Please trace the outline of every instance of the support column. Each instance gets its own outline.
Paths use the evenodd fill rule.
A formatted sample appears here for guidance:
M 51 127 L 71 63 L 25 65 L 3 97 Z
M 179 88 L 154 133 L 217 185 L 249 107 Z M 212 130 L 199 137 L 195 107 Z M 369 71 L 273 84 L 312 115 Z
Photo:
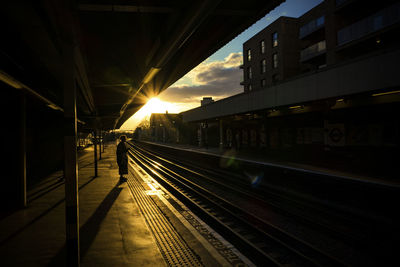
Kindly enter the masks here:
M 205 122 L 204 125 L 204 145 L 207 150 L 208 148 L 208 122 Z
M 165 126 L 162 127 L 163 137 L 162 142 L 165 143 L 166 141 L 166 131 Z
M 102 136 L 101 131 L 100 129 L 99 138 L 99 143 L 98 141 L 99 145 L 99 160 L 103 159 L 102 158 Z
M 102 150 L 103 154 L 105 150 L 105 142 L 104 141 L 105 137 L 105 133 L 101 132 L 101 138 L 102 146 Z
M 203 130 L 202 123 L 199 123 L 199 126 L 197 131 L 198 139 L 198 146 L 201 147 L 203 146 Z
M 219 119 L 219 150 L 222 151 L 224 147 L 224 141 L 223 137 L 224 139 L 223 130 L 224 130 L 223 127 L 223 120 L 221 119 Z
M 19 170 L 20 198 L 20 207 L 27 207 L 27 201 L 26 178 L 26 96 L 24 91 L 19 92 L 20 104 L 21 109 L 20 112 L 20 118 L 19 138 L 20 136 L 19 144 L 20 148 L 19 155 L 19 167 L 18 172 Z
M 94 141 L 94 145 L 93 143 L 94 149 L 94 177 L 98 177 L 98 170 L 97 153 L 97 129 L 95 129 L 93 133 L 94 139 L 93 139 Z
M 66 221 L 66 238 L 67 266 L 80 266 L 79 227 L 79 211 L 78 188 L 77 146 L 77 128 L 76 105 L 76 92 L 74 72 L 74 47 L 72 43 L 64 43 L 63 47 L 64 67 L 63 96 L 64 94 L 64 167 L 65 189 L 65 199 L 66 211 L 65 215 Z

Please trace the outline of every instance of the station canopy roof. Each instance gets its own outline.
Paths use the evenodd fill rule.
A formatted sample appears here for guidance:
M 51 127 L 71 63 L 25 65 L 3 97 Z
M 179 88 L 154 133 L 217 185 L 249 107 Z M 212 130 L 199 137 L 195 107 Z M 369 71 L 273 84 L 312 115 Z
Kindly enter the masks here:
M 94 124 L 105 130 L 118 128 L 145 103 L 145 96 L 155 96 L 167 88 L 184 75 L 282 2 L 273 0 L 249 0 L 245 1 L 223 0 L 92 0 L 63 1 L 55 0 L 31 1 L 13 0 L 3 4 L 0 13 L 3 29 L 0 56 L 0 69 L 2 73 L 52 103 L 57 107 L 63 107 L 63 84 L 65 72 L 65 58 L 63 52 L 69 39 L 74 46 L 74 65 L 77 90 L 77 103 L 78 119 L 91 128 Z

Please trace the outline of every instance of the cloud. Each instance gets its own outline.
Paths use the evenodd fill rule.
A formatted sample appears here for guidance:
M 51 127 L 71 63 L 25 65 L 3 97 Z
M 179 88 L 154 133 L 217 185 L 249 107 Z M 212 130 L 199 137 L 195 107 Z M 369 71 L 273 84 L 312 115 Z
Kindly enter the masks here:
M 203 62 L 185 76 L 185 83 L 178 82 L 166 90 L 159 96 L 163 101 L 183 103 L 190 103 L 192 108 L 195 102 L 200 106 L 200 100 L 205 96 L 211 96 L 215 100 L 217 100 L 243 92 L 243 88 L 240 84 L 244 72 L 239 67 L 242 63 L 242 52 L 237 53 L 232 53 L 222 61 Z M 191 84 L 187 83 L 189 77 Z

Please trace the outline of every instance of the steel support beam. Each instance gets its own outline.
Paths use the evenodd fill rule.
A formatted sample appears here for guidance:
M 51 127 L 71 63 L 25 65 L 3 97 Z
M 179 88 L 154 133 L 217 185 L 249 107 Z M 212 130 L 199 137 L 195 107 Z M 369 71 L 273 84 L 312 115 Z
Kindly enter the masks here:
M 219 150 L 222 151 L 224 146 L 224 139 L 223 130 L 224 132 L 223 125 L 223 120 L 221 119 L 219 119 Z
M 99 160 L 103 159 L 102 158 L 102 132 L 100 129 L 99 136 Z
M 65 214 L 66 226 L 66 238 L 67 266 L 80 266 L 80 251 L 79 228 L 79 210 L 78 187 L 77 147 L 77 126 L 76 103 L 76 90 L 74 66 L 74 46 L 72 43 L 64 42 L 63 47 L 64 75 L 63 79 L 64 113 L 64 167 L 65 189 L 65 200 L 66 210 Z
M 19 137 L 20 137 L 19 144 L 20 151 L 19 152 L 19 167 L 20 193 L 20 206 L 24 208 L 27 206 L 27 198 L 26 175 L 26 120 L 26 95 L 24 91 L 19 91 L 20 105 L 20 115 L 19 122 L 20 120 Z
M 94 140 L 93 144 L 94 150 L 94 177 L 98 177 L 98 170 L 97 153 L 97 130 L 96 128 L 93 132 L 93 136 L 94 136 L 93 140 Z
M 105 139 L 104 141 L 105 136 L 105 132 L 101 131 L 101 135 L 102 149 L 103 154 L 105 150 Z

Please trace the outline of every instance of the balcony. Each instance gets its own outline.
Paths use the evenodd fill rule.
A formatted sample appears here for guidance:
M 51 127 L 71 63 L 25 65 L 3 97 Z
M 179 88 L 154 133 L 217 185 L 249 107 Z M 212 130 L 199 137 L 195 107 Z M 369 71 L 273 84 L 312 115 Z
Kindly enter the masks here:
M 318 18 L 309 22 L 301 27 L 299 30 L 299 38 L 302 39 L 308 35 L 320 29 L 324 26 L 325 22 L 325 18 L 326 17 L 322 16 Z
M 339 65 L 334 67 L 330 67 L 286 80 L 282 81 L 277 85 L 255 90 L 245 94 L 240 94 L 217 101 L 213 104 L 205 107 L 200 107 L 181 113 L 184 121 L 193 122 L 255 111 L 285 106 L 294 106 L 313 101 L 320 101 L 333 98 L 342 98 L 346 96 L 371 93 L 379 89 L 392 88 L 398 88 L 400 84 L 400 75 L 398 75 L 398 59 L 400 56 L 400 49 L 386 53 L 384 53 Z
M 344 4 L 344 3 L 348 1 L 349 0 L 336 0 L 336 6 L 340 6 Z
M 400 3 L 397 3 L 392 6 L 386 8 L 378 12 L 373 15 L 368 17 L 353 24 L 338 31 L 337 36 L 337 42 L 338 46 L 340 46 L 361 38 L 370 34 L 378 31 L 394 24 L 400 22 Z
M 300 57 L 300 61 L 303 62 L 312 58 L 320 55 L 326 52 L 326 41 L 324 40 L 322 41 L 317 43 L 306 48 L 301 51 Z

